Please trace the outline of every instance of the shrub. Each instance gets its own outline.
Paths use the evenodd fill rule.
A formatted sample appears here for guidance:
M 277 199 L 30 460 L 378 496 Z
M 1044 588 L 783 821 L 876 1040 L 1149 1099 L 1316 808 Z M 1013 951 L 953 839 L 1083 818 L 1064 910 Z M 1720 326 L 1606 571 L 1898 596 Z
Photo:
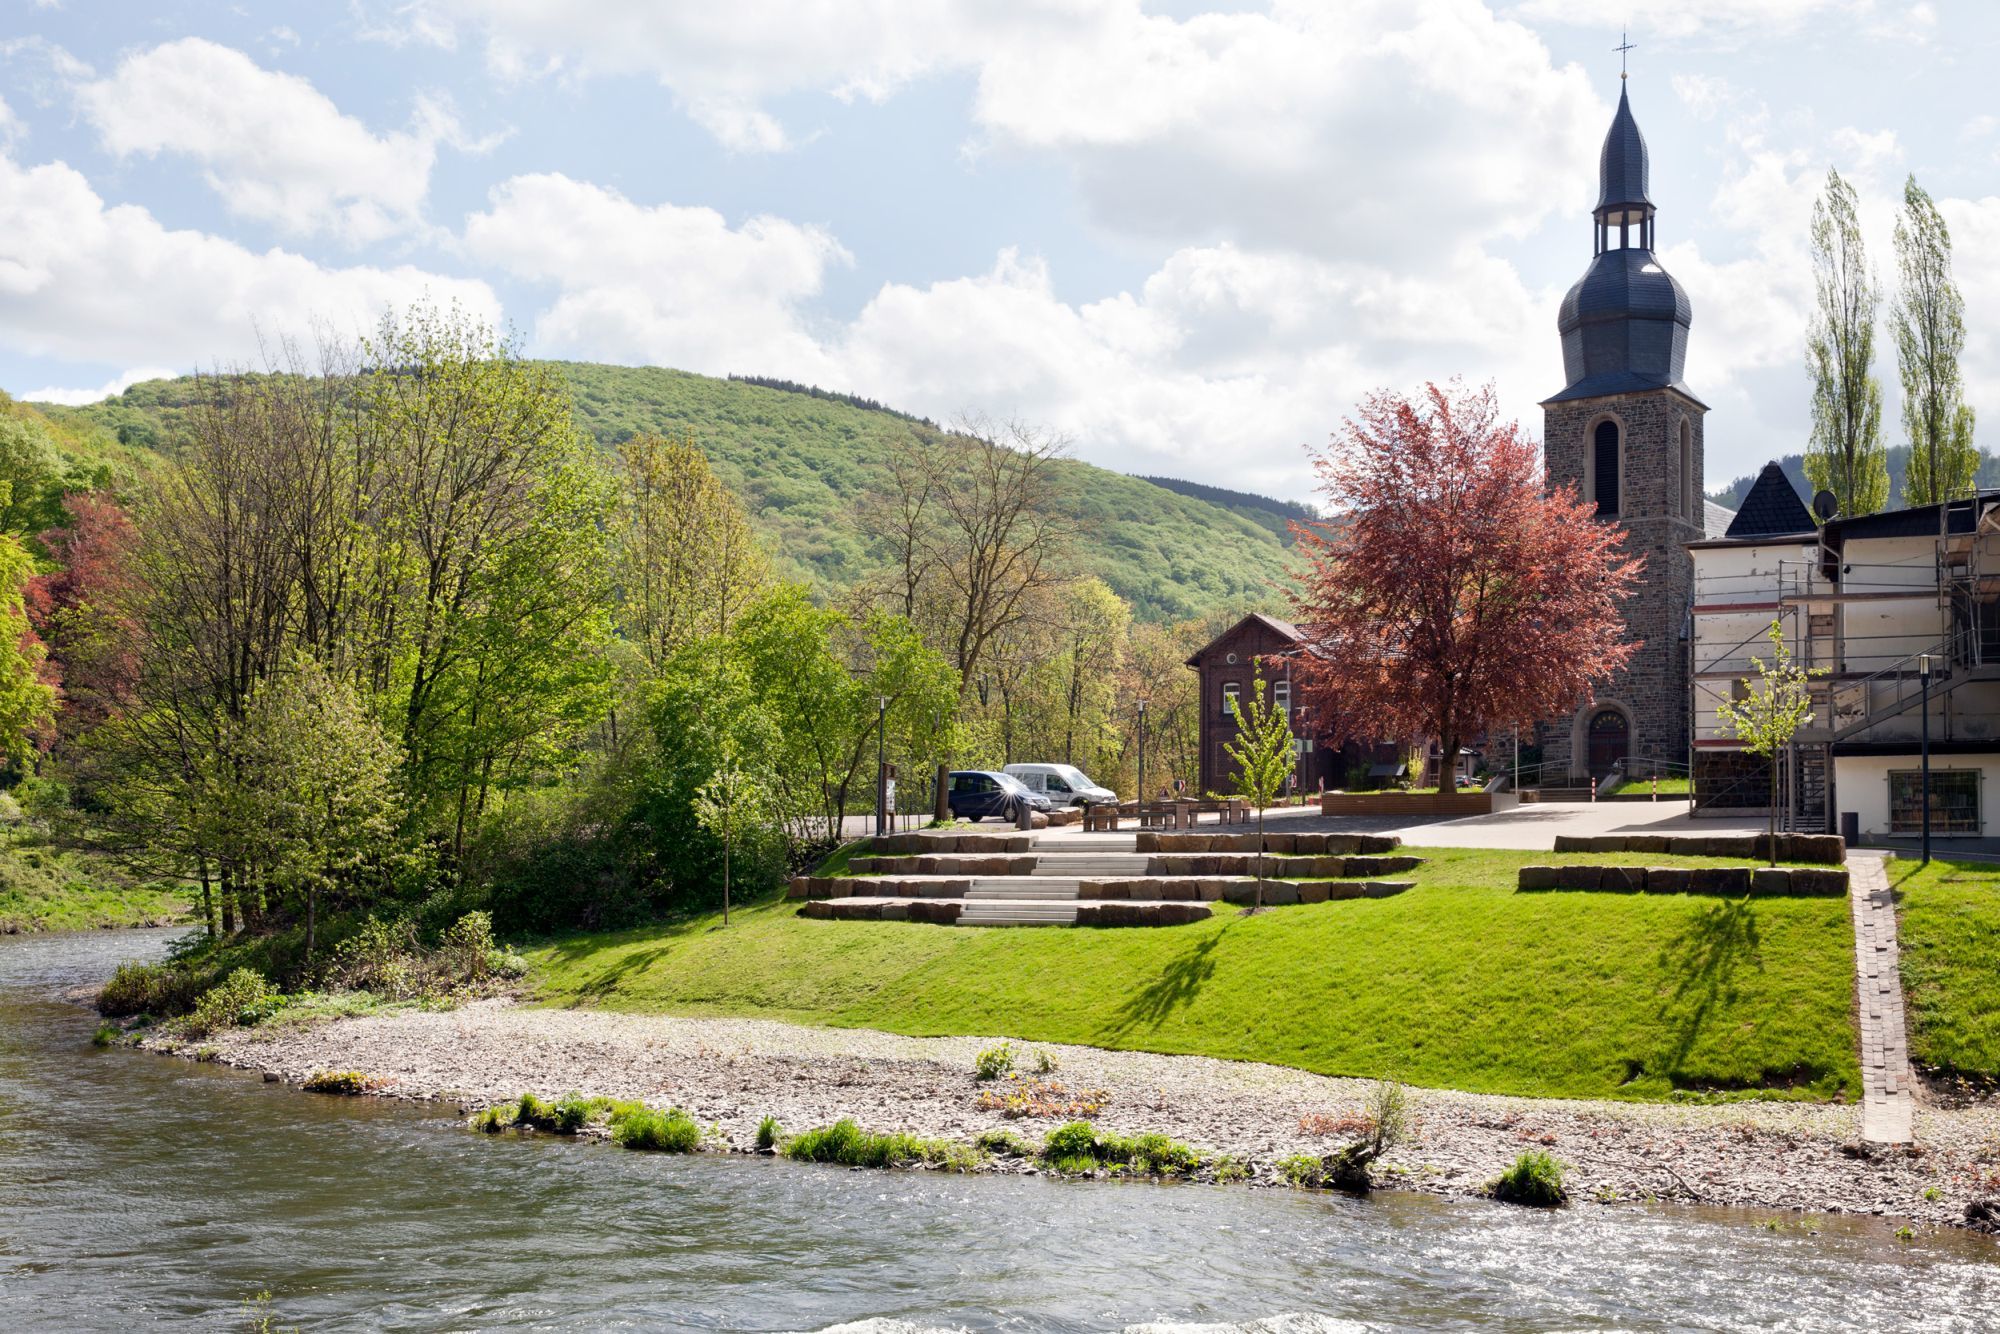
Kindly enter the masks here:
M 370 917 L 351 935 L 334 946 L 329 976 L 340 989 L 367 991 L 390 998 L 401 999 L 417 993 L 422 988 L 411 961 L 417 950 L 414 924 Z
M 1001 1078 L 1012 1072 L 1015 1066 L 1015 1055 L 1011 1043 L 1004 1042 L 999 1045 L 979 1052 L 975 1062 L 975 1079 L 979 1081 L 989 1081 Z
M 92 1038 L 92 1045 L 101 1048 L 108 1047 L 116 1043 L 121 1037 L 124 1031 L 117 1025 L 110 1022 L 104 1022 L 99 1025 Z
M 1059 1069 L 1060 1063 L 1059 1059 L 1054 1053 L 1044 1049 L 1037 1049 L 1035 1053 L 1034 1072 L 1038 1075 L 1046 1076 L 1054 1073 Z
M 202 992 L 202 979 L 190 971 L 167 964 L 124 963 L 120 965 L 98 994 L 97 1007 L 101 1014 L 110 1018 L 141 1014 L 174 1015 L 188 1011 Z
M 1299 1154 L 1286 1157 L 1278 1163 L 1278 1168 L 1288 1182 L 1297 1186 L 1316 1188 L 1326 1185 L 1326 1170 L 1324 1160 L 1316 1155 Z
M 302 1086 L 306 1091 L 349 1096 L 364 1094 L 370 1090 L 374 1083 L 371 1077 L 360 1071 L 338 1071 L 324 1070 L 313 1073 L 305 1080 Z
M 471 1125 L 474 1130 L 488 1134 L 498 1134 L 514 1126 L 515 1111 L 507 1105 L 495 1105 L 475 1114 L 471 1120 Z
M 767 1114 L 760 1120 L 756 1134 L 756 1148 L 761 1151 L 768 1151 L 775 1148 L 780 1137 L 780 1127 L 775 1117 Z
M 689 1115 L 677 1108 L 671 1108 L 663 1112 L 637 1106 L 613 1121 L 613 1138 L 626 1149 L 678 1153 L 692 1153 L 701 1149 L 702 1129 Z
M 1514 1163 L 1491 1184 L 1490 1191 L 1493 1198 L 1508 1202 L 1541 1207 L 1555 1207 L 1564 1204 L 1568 1197 L 1563 1183 L 1564 1169 L 1560 1162 L 1543 1150 L 1528 1150 L 1521 1153 Z
M 270 985 L 263 975 L 250 968 L 237 968 L 223 982 L 205 992 L 197 1002 L 186 1023 L 187 1031 L 194 1036 L 206 1035 L 220 1028 L 255 1023 L 268 1015 L 268 1005 L 274 997 Z
M 439 947 L 447 964 L 460 977 L 469 981 L 481 980 L 488 975 L 495 948 L 491 915 L 483 911 L 465 913 L 443 933 Z

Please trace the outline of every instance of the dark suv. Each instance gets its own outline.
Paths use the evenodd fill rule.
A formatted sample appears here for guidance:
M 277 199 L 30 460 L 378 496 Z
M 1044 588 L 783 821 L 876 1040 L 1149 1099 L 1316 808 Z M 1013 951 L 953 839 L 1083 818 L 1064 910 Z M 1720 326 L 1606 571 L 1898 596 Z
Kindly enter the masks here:
M 954 818 L 976 821 L 991 817 L 1011 820 L 1015 819 L 1018 805 L 1024 803 L 1033 811 L 1047 811 L 1053 808 L 1047 798 L 1030 790 L 1016 778 L 1003 773 L 988 771 L 955 771 L 950 774 L 949 809 Z

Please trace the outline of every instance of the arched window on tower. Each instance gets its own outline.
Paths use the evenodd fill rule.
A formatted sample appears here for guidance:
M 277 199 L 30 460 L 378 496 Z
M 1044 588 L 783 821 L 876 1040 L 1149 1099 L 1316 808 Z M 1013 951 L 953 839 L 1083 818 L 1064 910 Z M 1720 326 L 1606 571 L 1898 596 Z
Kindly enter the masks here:
M 1592 465 L 1593 477 L 1592 498 L 1596 501 L 1598 517 L 1616 518 L 1620 511 L 1620 475 L 1621 451 L 1620 431 L 1616 422 L 1607 420 L 1599 423 L 1594 430 Z
M 1701 526 L 1698 509 L 1700 502 L 1700 490 L 1694 474 L 1691 425 L 1685 417 L 1681 419 L 1678 432 L 1679 455 L 1680 512 L 1697 527 Z

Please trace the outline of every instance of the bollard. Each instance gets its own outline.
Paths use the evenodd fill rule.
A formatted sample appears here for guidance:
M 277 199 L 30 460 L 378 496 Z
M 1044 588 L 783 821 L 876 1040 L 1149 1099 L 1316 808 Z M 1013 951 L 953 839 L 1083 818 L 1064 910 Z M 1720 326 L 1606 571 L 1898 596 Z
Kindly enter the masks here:
M 1033 831 L 1033 810 L 1026 800 L 1017 800 L 1015 804 L 1016 808 L 1016 828 L 1023 831 Z

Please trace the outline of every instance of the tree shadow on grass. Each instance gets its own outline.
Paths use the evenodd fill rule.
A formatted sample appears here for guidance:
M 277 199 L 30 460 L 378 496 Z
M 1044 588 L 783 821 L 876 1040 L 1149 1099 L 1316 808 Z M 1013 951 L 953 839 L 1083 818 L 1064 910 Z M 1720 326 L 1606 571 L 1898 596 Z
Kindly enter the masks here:
M 1190 1004 L 1215 971 L 1213 951 L 1230 928 L 1226 925 L 1220 930 L 1204 936 L 1181 955 L 1165 964 L 1156 978 L 1131 996 L 1119 1009 L 1113 1032 L 1122 1035 L 1141 1027 L 1156 1027 L 1177 1010 Z
M 1701 908 L 1686 928 L 1663 947 L 1659 960 L 1674 988 L 1661 1013 L 1673 1030 L 1664 1073 L 1673 1078 L 1681 1071 L 1718 1005 L 1735 1000 L 1734 977 L 1742 964 L 1761 967 L 1756 910 L 1748 900 L 1729 900 Z

